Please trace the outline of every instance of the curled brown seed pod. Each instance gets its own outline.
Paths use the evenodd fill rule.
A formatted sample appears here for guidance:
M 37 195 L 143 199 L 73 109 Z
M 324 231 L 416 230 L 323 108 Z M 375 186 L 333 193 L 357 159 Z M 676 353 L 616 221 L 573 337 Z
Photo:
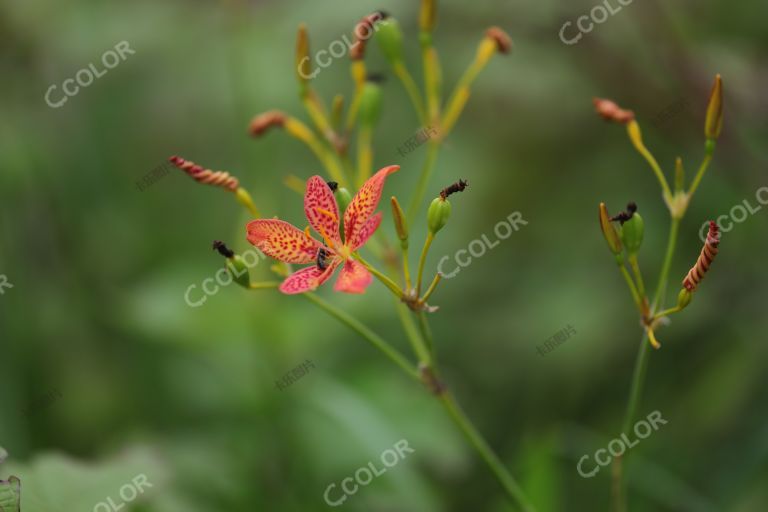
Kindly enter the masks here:
M 252 136 L 261 136 L 269 129 L 276 126 L 281 127 L 283 126 L 286 120 L 286 115 L 282 112 L 278 110 L 272 110 L 258 115 L 253 118 L 249 126 L 249 131 Z
M 459 180 L 459 181 L 447 187 L 440 192 L 440 197 L 444 200 L 449 196 L 455 193 L 464 191 L 468 184 L 467 180 Z
M 168 159 L 171 163 L 186 173 L 191 177 L 200 183 L 218 186 L 233 191 L 237 190 L 239 186 L 239 180 L 225 171 L 213 171 L 202 167 L 190 161 L 188 161 L 178 156 L 173 156 Z
M 720 233 L 718 225 L 714 221 L 710 221 L 710 225 L 708 234 L 704 246 L 696 263 L 691 269 L 683 280 L 683 285 L 687 290 L 691 292 L 695 291 L 701 281 L 709 269 L 718 252 L 718 248 L 720 241 Z

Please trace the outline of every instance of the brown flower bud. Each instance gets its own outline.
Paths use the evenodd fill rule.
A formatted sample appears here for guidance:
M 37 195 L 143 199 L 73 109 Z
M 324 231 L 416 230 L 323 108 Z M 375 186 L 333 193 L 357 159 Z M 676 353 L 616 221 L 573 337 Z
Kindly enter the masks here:
M 486 37 L 492 39 L 496 44 L 498 52 L 505 54 L 507 54 L 511 51 L 512 47 L 512 41 L 509 35 L 504 31 L 498 27 L 494 26 L 487 29 L 486 33 Z
M 593 102 L 596 111 L 603 119 L 621 124 L 626 124 L 634 120 L 634 112 L 630 110 L 623 110 L 614 102 L 610 100 L 599 98 L 593 98 Z
M 261 136 L 269 129 L 277 126 L 282 127 L 286 120 L 286 116 L 283 112 L 276 110 L 265 112 L 254 117 L 249 126 L 249 131 L 252 136 Z

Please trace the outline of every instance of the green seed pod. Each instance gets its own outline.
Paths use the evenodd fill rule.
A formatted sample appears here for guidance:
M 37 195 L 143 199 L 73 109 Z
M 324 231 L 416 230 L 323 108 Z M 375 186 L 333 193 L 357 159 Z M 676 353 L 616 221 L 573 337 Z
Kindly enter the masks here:
M 682 310 L 690 304 L 692 297 L 692 293 L 684 287 L 679 293 L 677 307 Z
M 346 188 L 338 186 L 334 192 L 334 195 L 336 199 L 340 212 L 346 211 L 347 207 L 351 201 L 352 197 L 349 191 Z
M 226 263 L 227 268 L 232 275 L 235 282 L 239 285 L 245 288 L 250 288 L 250 277 L 248 268 L 242 257 L 238 255 L 235 255 L 230 258 L 227 258 Z
M 359 118 L 362 125 L 370 127 L 374 126 L 378 121 L 380 117 L 382 106 L 382 95 L 381 88 L 377 83 L 370 81 L 366 81 L 361 92 L 359 107 Z
M 644 233 L 644 223 L 642 218 L 636 211 L 630 219 L 623 223 L 621 230 L 621 238 L 630 256 L 636 255 L 642 245 Z
M 451 205 L 449 201 L 440 197 L 433 199 L 428 210 L 428 226 L 429 232 L 433 235 L 435 234 L 446 225 L 451 213 Z
M 394 18 L 390 17 L 378 24 L 377 29 L 376 37 L 383 52 L 388 61 L 392 64 L 402 61 L 403 45 L 402 41 L 403 37 L 398 23 Z

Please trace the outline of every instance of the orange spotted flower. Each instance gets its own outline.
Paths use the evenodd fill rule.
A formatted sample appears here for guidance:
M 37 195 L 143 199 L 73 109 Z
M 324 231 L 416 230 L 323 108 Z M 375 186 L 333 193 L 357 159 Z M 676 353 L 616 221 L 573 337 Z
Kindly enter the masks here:
M 381 169 L 363 184 L 344 212 L 344 242 L 341 238 L 339 209 L 332 190 L 320 176 L 313 176 L 307 181 L 304 202 L 305 213 L 309 223 L 316 232 L 320 234 L 325 244 L 318 241 L 311 236 L 309 227 L 302 231 L 289 223 L 278 219 L 260 219 L 252 221 L 247 225 L 247 240 L 267 255 L 285 263 L 296 264 L 315 263 L 290 275 L 279 288 L 284 294 L 297 294 L 314 290 L 330 278 L 339 265 L 343 265 L 340 275 L 334 286 L 334 290 L 349 293 L 363 293 L 372 280 L 372 275 L 364 266 L 352 258 L 352 254 L 365 244 L 378 227 L 382 219 L 382 213 L 374 213 L 379 202 L 386 178 L 390 174 L 398 170 L 399 166 L 393 165 Z

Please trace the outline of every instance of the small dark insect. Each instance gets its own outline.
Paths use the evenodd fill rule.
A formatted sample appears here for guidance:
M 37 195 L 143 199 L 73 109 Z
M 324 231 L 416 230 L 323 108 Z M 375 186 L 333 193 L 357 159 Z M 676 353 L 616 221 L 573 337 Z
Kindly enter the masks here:
M 468 185 L 468 181 L 459 179 L 459 181 L 442 190 L 440 193 L 440 197 L 444 200 L 449 196 L 455 193 L 464 191 Z
M 624 212 L 622 212 L 611 218 L 611 221 L 619 221 L 623 226 L 623 223 L 631 219 L 633 215 L 637 210 L 637 206 L 635 202 L 630 202 L 627 206 L 627 210 Z
M 332 254 L 327 249 L 323 248 L 319 248 L 316 257 L 316 263 L 319 270 L 325 270 L 328 266 L 328 257 Z
M 220 241 L 213 241 L 213 249 L 218 251 L 221 255 L 227 258 L 231 258 L 235 255 L 234 251 L 229 249 L 224 242 Z
M 384 83 L 386 80 L 386 76 L 380 73 L 369 73 L 366 77 L 366 81 L 378 84 Z
M 334 192 L 336 191 L 338 187 L 338 183 L 334 181 L 327 181 L 326 183 L 333 193 Z

